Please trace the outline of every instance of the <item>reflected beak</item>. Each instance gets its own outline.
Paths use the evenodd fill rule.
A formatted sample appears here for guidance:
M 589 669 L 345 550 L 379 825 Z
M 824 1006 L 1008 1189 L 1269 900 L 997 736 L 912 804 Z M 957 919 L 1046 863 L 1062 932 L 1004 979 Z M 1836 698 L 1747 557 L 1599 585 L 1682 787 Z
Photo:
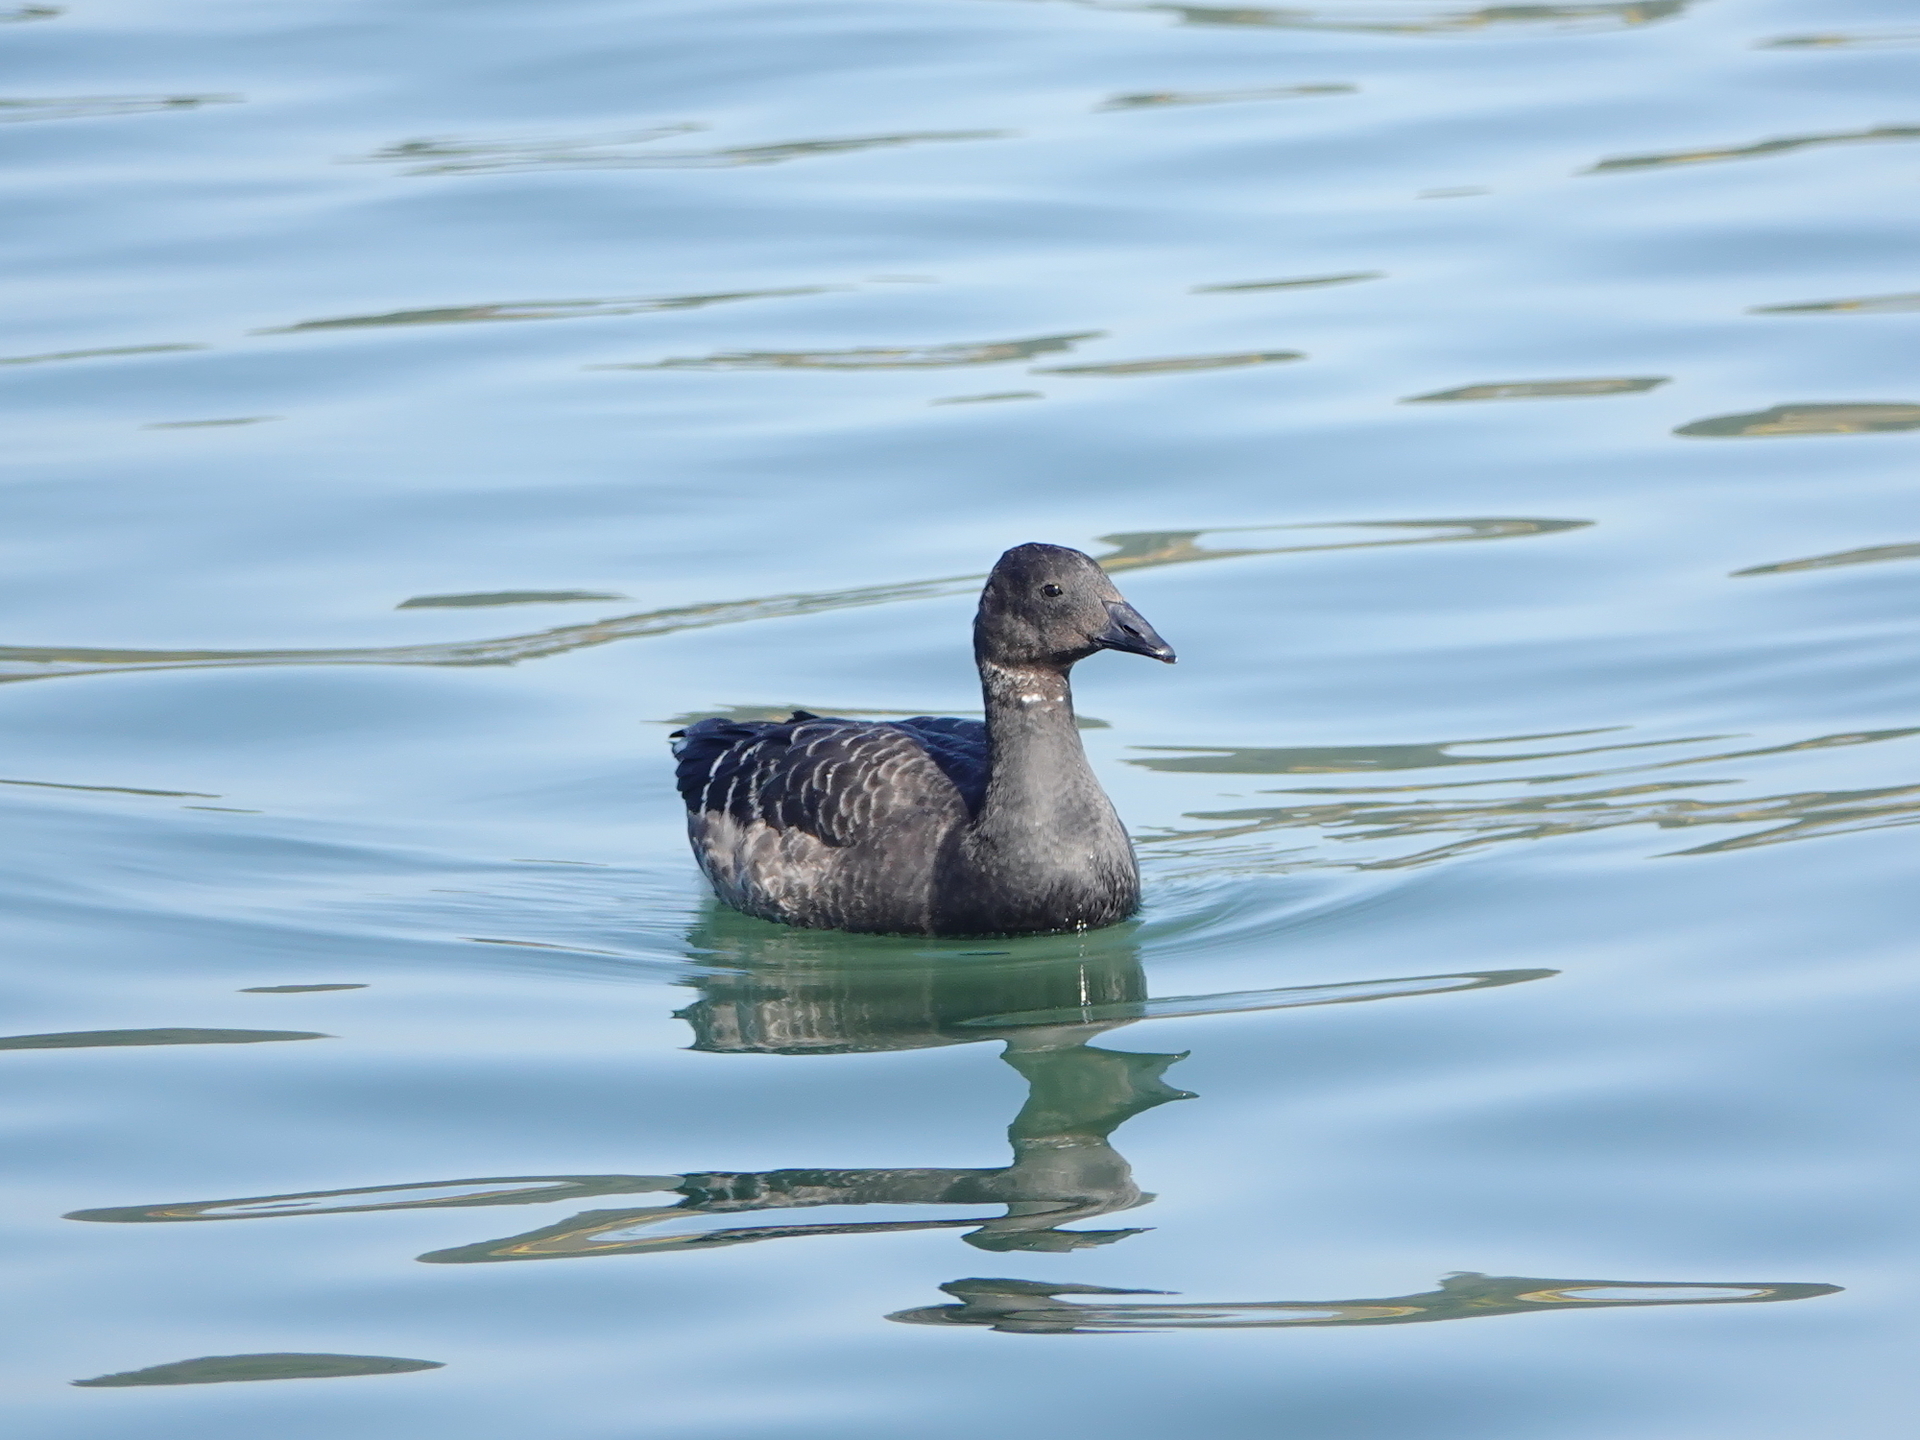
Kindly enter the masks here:
M 1140 614 L 1124 601 L 1112 601 L 1107 603 L 1110 624 L 1103 630 L 1089 638 L 1098 647 L 1142 655 L 1171 664 L 1176 660 L 1175 653 Z

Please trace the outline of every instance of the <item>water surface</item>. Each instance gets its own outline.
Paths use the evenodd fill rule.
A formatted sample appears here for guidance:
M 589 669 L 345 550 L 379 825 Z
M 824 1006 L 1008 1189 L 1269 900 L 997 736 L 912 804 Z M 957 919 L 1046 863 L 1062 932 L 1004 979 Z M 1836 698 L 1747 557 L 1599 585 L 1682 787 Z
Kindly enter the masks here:
M 21 1433 L 68 1440 L 474 1436 L 1104 1436 L 1778 1437 L 1894 1430 L 1909 1412 L 1911 844 L 1920 809 L 1919 575 L 1915 25 L 1896 0 L 1679 0 L 1498 6 L 1451 0 L 1192 6 L 1107 0 L 140 3 L 6 10 L 10 334 L 0 364 L 9 431 L 0 651 L 12 1183 L 5 1209 L 23 1325 L 3 1361 Z M 1085 742 L 1140 845 L 1149 901 L 1137 921 L 1089 936 L 938 942 L 788 932 L 717 909 L 687 859 L 663 738 L 689 716 L 977 712 L 965 630 L 981 575 L 1003 547 L 1037 538 L 1089 549 L 1182 656 L 1173 671 L 1100 656 L 1078 673 Z

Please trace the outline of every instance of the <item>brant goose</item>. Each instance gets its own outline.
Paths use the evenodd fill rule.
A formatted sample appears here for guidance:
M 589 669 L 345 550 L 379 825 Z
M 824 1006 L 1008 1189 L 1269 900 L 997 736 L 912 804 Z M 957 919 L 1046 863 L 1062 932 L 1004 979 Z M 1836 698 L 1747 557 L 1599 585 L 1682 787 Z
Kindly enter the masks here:
M 1092 558 L 1071 548 L 1034 543 L 1006 551 L 987 579 L 974 625 L 974 648 L 985 697 L 986 721 L 925 717 L 878 724 L 797 712 L 785 722 L 698 721 L 672 737 L 694 855 L 722 901 L 753 916 L 795 926 L 882 934 L 994 935 L 1094 929 L 1126 919 L 1140 903 L 1138 870 L 1130 839 L 1088 764 L 1076 726 L 1069 683 L 1070 667 L 1103 648 L 1174 662 L 1174 652 L 1123 598 Z

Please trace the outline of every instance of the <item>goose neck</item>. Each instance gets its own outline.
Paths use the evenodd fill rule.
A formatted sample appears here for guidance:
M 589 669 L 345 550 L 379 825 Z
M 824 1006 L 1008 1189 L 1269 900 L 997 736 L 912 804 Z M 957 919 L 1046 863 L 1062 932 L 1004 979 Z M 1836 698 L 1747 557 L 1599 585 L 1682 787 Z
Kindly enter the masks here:
M 983 661 L 981 668 L 991 755 L 986 810 L 1003 813 L 1048 807 L 1092 779 L 1079 734 L 1067 672 L 1050 667 L 1010 667 Z
M 989 734 L 996 742 L 1064 732 L 1074 736 L 1077 748 L 1077 729 L 1069 680 L 1066 671 L 1048 666 L 1008 666 L 982 660 L 980 668 Z

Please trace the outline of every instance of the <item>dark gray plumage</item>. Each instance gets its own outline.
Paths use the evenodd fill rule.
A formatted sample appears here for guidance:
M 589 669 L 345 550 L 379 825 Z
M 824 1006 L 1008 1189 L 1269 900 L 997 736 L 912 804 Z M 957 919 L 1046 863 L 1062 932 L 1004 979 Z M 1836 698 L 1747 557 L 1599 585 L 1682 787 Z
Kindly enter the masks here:
M 1028 543 L 1004 554 L 987 580 L 973 630 L 985 699 L 987 721 L 927 717 L 878 724 L 796 712 L 787 722 L 700 721 L 675 734 L 679 790 L 688 807 L 690 839 L 697 859 L 722 901 L 751 915 L 793 925 L 892 934 L 985 935 L 1088 929 L 1116 923 L 1137 909 L 1140 883 L 1130 839 L 1087 763 L 1074 718 L 1068 675 L 1073 664 L 1105 647 L 1172 662 L 1175 655 L 1087 555 L 1064 547 Z

